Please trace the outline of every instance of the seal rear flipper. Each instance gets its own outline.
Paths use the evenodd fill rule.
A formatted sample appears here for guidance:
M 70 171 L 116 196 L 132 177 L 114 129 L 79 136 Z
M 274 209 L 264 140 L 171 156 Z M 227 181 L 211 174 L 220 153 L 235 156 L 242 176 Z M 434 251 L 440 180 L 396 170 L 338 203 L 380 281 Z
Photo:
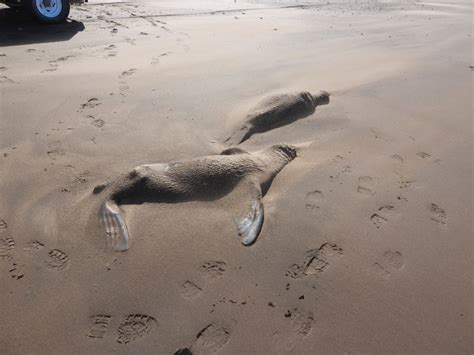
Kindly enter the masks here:
M 259 235 L 263 225 L 264 217 L 264 210 L 262 202 L 260 198 L 256 198 L 251 201 L 251 207 L 249 212 L 242 218 L 238 221 L 237 226 L 238 231 L 240 236 L 242 237 L 241 241 L 243 245 L 248 246 L 254 243 Z
M 107 240 L 108 244 L 113 250 L 118 251 L 125 251 L 129 249 L 130 245 L 130 240 L 127 226 L 122 212 L 116 202 L 112 200 L 109 200 L 104 202 L 100 210 L 100 220 L 105 229 L 107 236 Z

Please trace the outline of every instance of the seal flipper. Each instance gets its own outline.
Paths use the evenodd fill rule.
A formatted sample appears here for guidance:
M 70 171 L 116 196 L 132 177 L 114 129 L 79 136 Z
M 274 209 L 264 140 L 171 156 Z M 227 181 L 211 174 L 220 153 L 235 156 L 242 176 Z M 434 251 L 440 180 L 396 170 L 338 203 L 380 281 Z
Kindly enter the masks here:
M 116 251 L 125 251 L 129 249 L 130 245 L 130 240 L 127 226 L 122 212 L 116 202 L 112 200 L 108 200 L 103 203 L 100 212 L 100 219 L 102 224 L 105 228 L 108 240 L 108 244 Z
M 237 130 L 229 137 L 224 141 L 224 143 L 233 146 L 237 145 L 248 139 L 254 132 L 254 128 L 252 124 L 248 123 L 246 123 Z
M 249 154 L 248 152 L 238 147 L 232 147 L 224 150 L 219 154 L 222 155 L 232 155 L 245 154 Z
M 251 208 L 249 212 L 248 212 L 246 216 L 239 220 L 237 227 L 239 234 L 242 238 L 241 241 L 243 245 L 248 246 L 254 243 L 260 233 L 261 229 L 263 225 L 264 217 L 264 211 L 262 202 L 260 198 L 252 199 Z

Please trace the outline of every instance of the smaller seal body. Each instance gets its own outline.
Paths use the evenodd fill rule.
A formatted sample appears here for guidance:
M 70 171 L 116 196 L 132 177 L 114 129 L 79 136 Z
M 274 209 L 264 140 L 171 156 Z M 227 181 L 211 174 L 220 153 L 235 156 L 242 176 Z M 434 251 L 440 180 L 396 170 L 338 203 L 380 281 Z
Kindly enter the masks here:
M 225 143 L 236 145 L 241 143 L 251 137 L 253 134 L 260 133 L 289 124 L 297 120 L 308 116 L 314 113 L 317 106 L 329 103 L 329 95 L 326 91 L 321 91 L 314 95 L 308 92 L 303 92 L 277 95 L 266 98 L 247 114 L 245 121 L 231 136 L 226 139 Z

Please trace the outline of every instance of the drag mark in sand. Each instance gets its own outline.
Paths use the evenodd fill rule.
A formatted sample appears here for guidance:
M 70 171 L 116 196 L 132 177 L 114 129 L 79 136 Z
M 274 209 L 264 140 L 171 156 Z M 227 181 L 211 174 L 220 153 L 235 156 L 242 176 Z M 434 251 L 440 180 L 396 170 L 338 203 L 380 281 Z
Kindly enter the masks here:
M 336 244 L 324 243 L 319 248 L 310 250 L 306 252 L 305 257 L 302 263 L 291 265 L 285 275 L 291 278 L 300 279 L 310 275 L 314 275 L 323 272 L 327 269 L 334 258 L 343 255 L 343 249 Z
M 145 336 L 151 332 L 157 325 L 156 319 L 150 316 L 143 314 L 132 314 L 127 316 L 125 320 L 122 322 L 118 328 L 119 335 L 116 341 L 121 344 L 126 344 L 139 339 Z

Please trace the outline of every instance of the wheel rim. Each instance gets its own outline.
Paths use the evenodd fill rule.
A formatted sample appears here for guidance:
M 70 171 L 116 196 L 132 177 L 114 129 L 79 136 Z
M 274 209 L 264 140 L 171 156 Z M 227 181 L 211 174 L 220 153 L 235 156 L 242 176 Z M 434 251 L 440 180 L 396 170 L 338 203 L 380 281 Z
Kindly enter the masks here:
M 36 7 L 39 13 L 43 16 L 49 18 L 53 18 L 58 17 L 62 10 L 62 4 L 61 0 L 35 0 Z

